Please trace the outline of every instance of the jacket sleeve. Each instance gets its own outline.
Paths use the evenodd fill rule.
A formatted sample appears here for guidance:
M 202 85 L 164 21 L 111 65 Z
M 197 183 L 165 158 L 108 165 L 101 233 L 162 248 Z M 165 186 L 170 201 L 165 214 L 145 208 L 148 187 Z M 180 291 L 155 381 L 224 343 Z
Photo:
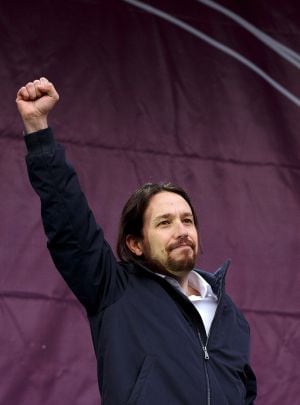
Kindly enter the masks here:
M 253 371 L 249 365 L 246 365 L 244 371 L 246 379 L 246 405 L 254 405 L 257 392 L 256 377 Z
M 104 238 L 102 229 L 97 225 L 83 193 L 80 187 L 76 173 L 71 165 L 66 161 L 64 148 L 60 145 L 55 143 L 51 129 L 47 129 L 25 136 L 25 140 L 28 151 L 26 159 L 29 177 L 32 186 L 41 199 L 41 212 L 44 229 L 48 239 L 47 245 L 55 265 L 71 289 L 90 314 L 109 305 L 124 288 L 126 283 L 126 273 L 117 262 L 111 249 Z

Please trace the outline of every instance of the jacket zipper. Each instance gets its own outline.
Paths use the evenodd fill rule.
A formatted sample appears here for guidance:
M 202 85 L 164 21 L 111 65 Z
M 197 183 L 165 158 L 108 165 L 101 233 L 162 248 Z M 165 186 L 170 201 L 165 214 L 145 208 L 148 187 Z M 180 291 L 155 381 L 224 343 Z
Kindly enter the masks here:
M 207 405 L 210 405 L 211 403 L 211 395 L 210 382 L 207 367 L 207 363 L 206 363 L 209 359 L 209 355 L 207 349 L 208 337 L 205 346 L 204 343 L 203 343 L 199 329 L 197 329 L 197 332 L 198 336 L 202 349 L 204 353 L 204 360 L 205 358 L 204 364 L 205 376 L 206 380 L 207 392 Z
M 210 382 L 208 373 L 207 364 L 206 362 L 210 359 L 207 347 L 208 347 L 208 343 L 211 331 L 216 318 L 222 297 L 222 295 L 221 295 L 218 300 L 218 301 L 214 317 L 211 326 L 207 335 L 207 336 L 205 344 L 203 342 L 200 331 L 197 327 L 197 332 L 198 336 L 204 355 L 204 361 L 205 359 L 204 366 L 205 373 L 207 388 L 207 405 L 211 405 L 211 395 Z

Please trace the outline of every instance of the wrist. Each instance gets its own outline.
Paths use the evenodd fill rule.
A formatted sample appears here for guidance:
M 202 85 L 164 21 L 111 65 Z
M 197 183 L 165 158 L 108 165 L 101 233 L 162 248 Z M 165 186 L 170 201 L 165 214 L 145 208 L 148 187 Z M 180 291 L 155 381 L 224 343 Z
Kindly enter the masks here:
M 40 118 L 29 119 L 23 120 L 25 131 L 27 134 L 48 128 L 48 126 L 47 117 L 38 117 Z

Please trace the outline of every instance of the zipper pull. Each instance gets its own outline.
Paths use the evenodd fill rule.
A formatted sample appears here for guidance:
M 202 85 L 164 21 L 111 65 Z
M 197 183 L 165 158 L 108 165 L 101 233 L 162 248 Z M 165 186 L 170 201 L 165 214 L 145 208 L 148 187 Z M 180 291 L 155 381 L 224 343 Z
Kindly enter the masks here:
M 203 348 L 205 360 L 209 360 L 209 355 L 207 349 L 207 348 L 205 345 Z

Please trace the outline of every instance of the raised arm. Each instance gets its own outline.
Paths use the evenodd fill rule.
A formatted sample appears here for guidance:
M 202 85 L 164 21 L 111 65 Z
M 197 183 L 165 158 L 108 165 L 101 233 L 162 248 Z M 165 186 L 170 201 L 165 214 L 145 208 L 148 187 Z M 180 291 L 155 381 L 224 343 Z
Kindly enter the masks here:
M 56 266 L 67 283 L 77 297 L 86 308 L 89 313 L 93 313 L 115 301 L 122 292 L 126 283 L 126 274 L 121 269 L 103 235 L 102 229 L 97 225 L 92 212 L 81 189 L 76 172 L 72 166 L 66 161 L 64 148 L 55 142 L 52 131 L 48 126 L 47 117 L 59 98 L 58 94 L 53 85 L 45 77 L 29 83 L 18 91 L 16 102 L 27 132 L 25 139 L 28 151 L 26 159 L 29 177 L 32 186 L 40 198 L 42 218 L 47 240 L 48 248 Z

